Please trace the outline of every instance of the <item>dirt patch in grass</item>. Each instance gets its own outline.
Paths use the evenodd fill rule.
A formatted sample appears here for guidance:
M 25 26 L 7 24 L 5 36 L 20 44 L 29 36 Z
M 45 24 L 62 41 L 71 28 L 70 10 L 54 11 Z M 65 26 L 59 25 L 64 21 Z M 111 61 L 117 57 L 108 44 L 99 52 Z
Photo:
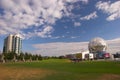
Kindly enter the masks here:
M 38 78 L 36 79 L 41 79 L 49 75 L 51 75 L 55 72 L 53 71 L 41 69 L 36 69 L 26 68 L 12 67 L 0 66 L 0 80 L 26 80 L 27 79 L 32 80 Z
M 120 75 L 114 74 L 105 74 L 101 76 L 100 77 L 98 80 L 120 80 Z

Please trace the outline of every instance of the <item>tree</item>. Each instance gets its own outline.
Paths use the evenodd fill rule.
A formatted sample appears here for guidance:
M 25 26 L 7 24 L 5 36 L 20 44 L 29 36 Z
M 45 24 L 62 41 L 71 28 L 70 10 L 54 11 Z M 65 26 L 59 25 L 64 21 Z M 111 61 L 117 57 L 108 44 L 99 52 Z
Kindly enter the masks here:
M 16 61 L 16 56 L 18 55 L 14 52 L 9 52 L 7 53 L 3 53 L 4 57 L 5 60 L 8 61 Z
M 82 53 L 78 53 L 74 56 L 76 56 L 76 58 L 82 59 Z
M 26 52 L 24 56 L 25 60 L 29 60 L 29 54 Z
M 0 54 L 0 62 L 2 62 L 2 54 Z
M 42 56 L 39 54 L 38 56 L 38 60 L 42 60 Z
M 17 59 L 20 61 L 25 61 L 24 57 L 24 53 L 22 51 L 18 56 L 17 54 Z
M 38 60 L 38 55 L 36 54 L 34 55 L 32 55 L 32 60 Z

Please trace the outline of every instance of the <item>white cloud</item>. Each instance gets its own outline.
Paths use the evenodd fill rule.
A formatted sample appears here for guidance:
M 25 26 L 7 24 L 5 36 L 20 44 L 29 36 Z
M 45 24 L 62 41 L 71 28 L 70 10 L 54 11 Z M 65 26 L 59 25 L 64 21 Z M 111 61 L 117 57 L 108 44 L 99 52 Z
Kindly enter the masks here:
M 76 27 L 81 26 L 81 23 L 79 22 L 74 22 L 74 26 Z
M 21 33 L 22 38 L 25 39 L 25 38 L 28 39 L 31 37 L 36 36 L 40 36 L 41 38 L 45 38 L 52 37 L 51 34 L 54 30 L 52 26 L 45 26 L 41 29 L 35 30 L 32 32 L 28 32 L 27 35 L 23 33 Z
M 72 36 L 69 38 L 73 39 L 78 38 L 81 36 Z
M 46 26 L 42 31 L 36 31 L 35 33 L 39 36 L 43 37 L 43 38 L 47 37 L 51 37 L 51 35 L 50 35 L 54 29 L 52 29 L 54 28 L 50 26 Z
M 73 39 L 78 38 L 73 36 L 70 38 Z
M 111 40 L 107 40 L 108 48 L 108 52 L 115 53 L 119 51 L 120 51 L 120 38 L 118 38 Z
M 90 14 L 80 18 L 82 20 L 87 20 L 94 19 L 98 17 L 97 14 L 97 12 L 95 10 L 92 14 L 91 12 Z
M 68 6 L 67 3 L 74 3 L 79 1 L 87 3 L 88 0 L 50 0 L 52 1 L 46 0 L 0 0 L 0 10 L 1 8 L 0 17 L 0 34 L 3 35 L 11 33 L 22 33 L 22 35 L 32 37 L 32 36 L 36 36 L 43 37 L 43 34 L 49 34 L 50 36 L 49 32 L 53 32 L 51 31 L 46 31 L 46 33 L 45 33 L 44 29 L 42 29 L 43 31 L 35 31 L 42 28 L 41 26 L 51 26 L 55 24 L 56 20 L 60 19 L 65 16 L 69 16 L 73 13 L 71 12 L 74 7 L 75 6 L 71 6 L 73 5 Z M 28 30 L 31 29 L 31 28 L 34 30 L 29 32 Z M 36 32 L 37 32 L 39 33 L 37 34 Z M 49 29 L 52 30 L 54 29 Z M 34 34 L 35 34 L 37 35 L 33 35 Z
M 111 2 L 110 1 L 106 2 L 99 1 L 96 5 L 96 7 L 99 9 L 97 10 L 102 10 L 103 12 L 108 14 L 107 20 L 110 21 L 115 20 L 119 18 L 120 18 L 120 1 L 119 0 L 113 3 Z
M 88 3 L 90 1 L 88 0 L 65 0 L 63 1 L 70 2 L 74 2 L 72 3 L 79 1 L 83 2 L 84 3 Z
M 79 0 L 86 4 L 88 4 L 89 0 Z
M 58 39 L 62 37 L 59 36 L 55 36 L 57 37 L 51 37 L 51 39 Z
M 56 56 L 68 54 L 73 54 L 79 52 L 81 52 L 81 50 L 88 50 L 88 42 L 68 42 L 70 43 L 66 42 L 58 42 L 54 43 L 47 43 L 43 44 L 45 43 L 41 44 L 35 44 L 32 46 L 38 50 L 32 51 L 35 53 L 39 53 L 44 56 L 46 55 L 49 56 Z M 107 51 L 111 53 L 116 53 L 114 52 L 120 51 L 120 38 L 115 39 L 111 40 L 106 40 L 107 44 L 108 44 L 108 48 Z
M 86 51 L 88 42 L 72 42 L 68 43 L 64 42 L 55 42 L 57 43 L 52 43 L 38 44 L 34 44 L 33 47 L 39 50 L 33 51 L 36 53 L 40 53 L 40 54 L 45 56 L 46 55 L 53 56 L 57 56 L 67 54 L 73 54 L 81 51 L 81 49 L 85 49 Z

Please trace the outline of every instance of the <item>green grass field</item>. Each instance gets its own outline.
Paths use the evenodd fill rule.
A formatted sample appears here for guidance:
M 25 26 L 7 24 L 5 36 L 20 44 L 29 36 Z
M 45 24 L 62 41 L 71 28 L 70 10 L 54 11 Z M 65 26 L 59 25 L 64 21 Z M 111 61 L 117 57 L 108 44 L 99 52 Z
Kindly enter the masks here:
M 18 63 L 10 63 L 0 64 L 0 74 L 3 74 L 0 77 L 1 80 L 120 80 L 120 62 L 110 61 L 85 61 L 77 63 L 73 63 L 68 60 L 56 59 L 51 59 L 49 60 L 45 60 L 38 62 L 28 62 L 22 63 L 24 62 Z

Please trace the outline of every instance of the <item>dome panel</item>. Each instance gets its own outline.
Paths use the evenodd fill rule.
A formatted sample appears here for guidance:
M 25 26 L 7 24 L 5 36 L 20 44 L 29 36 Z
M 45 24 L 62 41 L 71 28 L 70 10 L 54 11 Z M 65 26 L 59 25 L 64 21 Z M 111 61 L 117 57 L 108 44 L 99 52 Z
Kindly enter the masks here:
M 105 41 L 104 40 L 104 39 L 98 37 L 93 39 L 89 42 L 89 43 L 88 47 L 90 52 L 92 53 L 103 52 L 101 51 L 106 51 L 107 47 L 107 45 Z

